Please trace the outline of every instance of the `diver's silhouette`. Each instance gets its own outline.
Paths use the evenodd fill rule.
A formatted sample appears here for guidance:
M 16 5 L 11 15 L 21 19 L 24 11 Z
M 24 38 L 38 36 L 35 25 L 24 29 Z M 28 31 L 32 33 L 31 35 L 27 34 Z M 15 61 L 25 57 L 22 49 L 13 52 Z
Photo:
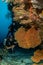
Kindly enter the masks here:
M 8 27 L 9 31 L 7 35 L 7 37 L 10 35 L 12 35 L 13 37 L 14 33 L 13 35 L 14 31 L 15 23 L 13 23 Z

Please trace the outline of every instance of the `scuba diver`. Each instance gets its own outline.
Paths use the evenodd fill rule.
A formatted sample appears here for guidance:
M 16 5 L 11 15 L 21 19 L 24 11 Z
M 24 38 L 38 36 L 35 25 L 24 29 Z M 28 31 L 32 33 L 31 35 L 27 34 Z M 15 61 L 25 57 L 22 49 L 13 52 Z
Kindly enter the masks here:
M 15 42 L 16 42 L 13 37 L 12 34 L 11 36 L 7 37 L 4 42 L 4 44 L 5 48 L 9 51 L 7 52 L 11 52 L 9 53 L 15 52 L 15 48 L 16 44 Z
M 14 33 L 13 35 L 14 31 L 15 23 L 13 23 L 8 27 L 9 31 L 7 35 L 7 37 L 10 35 L 12 35 L 13 37 Z

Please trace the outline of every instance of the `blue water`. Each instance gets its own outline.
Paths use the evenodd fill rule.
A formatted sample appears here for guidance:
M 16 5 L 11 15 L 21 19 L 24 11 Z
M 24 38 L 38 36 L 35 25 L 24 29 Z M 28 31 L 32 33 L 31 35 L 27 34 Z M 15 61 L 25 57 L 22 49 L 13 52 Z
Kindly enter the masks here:
M 12 20 L 11 17 L 7 18 L 6 16 L 8 12 L 9 14 L 8 5 L 7 7 L 8 4 L 4 2 L 1 1 L 3 0 L 0 0 L 0 41 L 1 43 L 6 36 L 8 32 L 8 27 L 11 23 Z

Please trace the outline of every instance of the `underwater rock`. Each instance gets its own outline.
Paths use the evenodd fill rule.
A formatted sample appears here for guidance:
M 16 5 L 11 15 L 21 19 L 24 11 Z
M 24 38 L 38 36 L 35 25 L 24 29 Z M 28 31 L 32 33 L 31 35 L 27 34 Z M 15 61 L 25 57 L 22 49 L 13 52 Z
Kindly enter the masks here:
M 0 55 L 5 56 L 9 53 L 8 52 L 7 49 L 0 49 Z
M 20 65 L 27 65 L 25 63 L 21 63 Z
M 5 61 L 3 59 L 0 63 L 2 65 L 7 65 L 9 64 Z
M 24 59 L 23 62 L 26 63 L 32 63 L 31 59 Z

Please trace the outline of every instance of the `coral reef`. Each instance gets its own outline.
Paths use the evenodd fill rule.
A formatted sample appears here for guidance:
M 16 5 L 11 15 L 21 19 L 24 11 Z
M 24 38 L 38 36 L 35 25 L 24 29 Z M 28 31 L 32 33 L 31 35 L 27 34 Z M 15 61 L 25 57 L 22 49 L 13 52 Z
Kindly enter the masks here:
M 30 47 L 28 47 L 28 45 L 27 44 L 29 44 L 29 41 L 27 42 L 27 40 L 28 38 L 27 38 L 27 32 L 24 31 L 24 32 L 22 31 L 22 34 L 21 31 L 20 31 L 22 28 L 19 28 L 18 31 L 16 31 L 16 33 L 13 34 L 16 34 L 17 33 L 17 35 L 15 35 L 15 38 L 17 40 L 19 46 L 23 48 L 25 48 L 25 45 L 19 45 L 23 43 L 25 43 L 27 45 L 27 48 L 33 48 L 39 45 L 41 43 L 40 40 L 43 40 L 43 22 L 42 22 L 42 17 L 43 17 L 43 15 L 42 14 L 43 12 L 40 13 L 38 15 L 36 11 L 38 9 L 33 7 L 33 2 L 29 0 L 26 1 L 26 0 L 24 1 L 24 0 L 19 1 L 19 0 L 12 1 L 13 5 L 15 5 L 13 6 L 12 11 L 14 13 L 14 16 L 13 16 L 13 21 L 16 21 L 19 22 L 19 24 L 23 24 L 24 25 L 30 24 L 30 26 L 32 27 L 31 25 L 33 25 L 34 24 L 37 27 L 39 26 L 40 29 L 40 32 L 39 33 L 40 33 L 40 35 L 37 35 L 38 29 L 37 32 L 35 33 L 36 34 L 36 36 L 39 36 L 39 38 L 41 38 L 41 39 L 39 39 L 39 44 L 38 44 L 38 40 L 36 45 L 33 45 L 33 43 L 32 43 L 33 41 L 31 40 L 32 41 L 30 45 Z M 26 39 L 23 41 L 20 40 L 22 37 L 20 38 L 17 37 L 21 35 L 22 36 L 24 33 L 25 32 L 25 37 L 26 37 Z M 28 31 L 28 36 L 30 38 L 29 35 L 30 33 L 32 34 L 31 32 L 29 33 Z M 31 44 L 33 45 L 33 47 L 31 47 Z M 34 42 L 36 42 L 34 38 Z M 30 29 L 27 30 L 29 31 Z M 42 8 L 40 9 L 41 10 Z M 24 46 L 24 47 L 21 46 Z M 29 5 L 29 7 L 28 6 Z M 18 39 L 20 39 L 18 40 Z M 25 41 L 26 40 L 26 42 Z M 38 3 L 38 2 L 37 2 Z M 37 5 L 38 6 L 38 5 Z M 42 16 L 42 17 L 41 16 Z M 23 28 L 24 29 L 24 28 Z M 34 31 L 34 30 L 33 31 Z M 18 33 L 17 33 L 18 32 Z M 34 34 L 34 33 L 33 33 Z M 34 36 L 35 37 L 35 36 Z M 41 36 L 41 37 L 40 37 Z M 37 38 L 38 39 L 38 38 Z M 21 43 L 20 43 L 21 42 Z M 35 44 L 35 43 L 34 43 Z
M 36 0 L 34 1 L 34 0 L 9 0 L 9 1 L 7 0 L 9 2 L 9 6 L 11 9 L 10 9 L 13 13 L 12 13 L 12 20 L 14 21 L 11 23 L 14 24 L 16 22 L 16 23 L 19 23 L 18 27 L 20 25 L 20 27 L 18 28 L 18 30 L 16 30 L 16 32 L 14 32 L 14 29 L 16 28 L 16 24 L 11 26 L 11 30 L 9 31 L 9 34 L 11 32 L 12 35 L 14 34 L 14 38 L 17 42 L 19 47 L 22 47 L 22 48 L 27 48 L 28 50 L 29 48 L 34 48 L 40 45 L 43 40 L 43 4 L 41 4 L 43 2 L 39 0 L 40 1 Z M 36 6 L 36 8 L 34 6 Z M 21 25 L 23 26 L 21 27 Z M 30 28 L 29 28 L 30 25 Z M 27 26 L 27 25 L 29 25 Z M 12 7 L 12 8 L 11 7 Z M 13 28 L 12 27 L 13 27 Z M 12 29 L 13 29 L 13 30 Z M 28 30 L 27 30 L 28 29 Z
M 37 50 L 34 52 L 34 56 L 31 58 L 33 62 L 38 63 L 42 60 L 43 60 L 43 49 L 41 50 Z
M 41 0 L 42 2 L 40 2 L 40 0 L 35 0 L 35 1 L 34 0 L 9 0 L 8 4 L 9 3 L 9 6 L 12 13 L 12 24 L 14 24 L 14 27 L 13 27 L 13 25 L 11 26 L 11 29 L 10 29 L 9 33 L 13 32 L 13 34 L 12 35 L 15 35 L 13 36 L 14 39 L 13 39 L 14 40 L 15 38 L 16 42 L 15 41 L 13 41 L 13 43 L 15 44 L 16 47 L 16 44 L 18 44 L 20 50 L 22 48 L 23 49 L 23 48 L 25 49 L 28 50 L 28 49 L 37 48 L 37 46 L 40 46 L 38 47 L 39 48 L 39 50 L 37 50 L 34 53 L 33 57 L 31 54 L 32 54 L 32 52 L 33 50 L 31 52 L 30 54 L 28 54 L 29 57 L 28 57 L 28 59 L 27 59 L 27 55 L 25 56 L 26 50 L 25 53 L 23 52 L 24 53 L 24 56 L 21 55 L 22 54 L 22 51 L 21 52 L 19 51 L 18 55 L 20 56 L 20 57 L 16 56 L 16 59 L 18 59 L 18 60 L 15 61 L 15 55 L 13 61 L 11 63 L 9 63 L 9 65 L 13 65 L 14 63 L 15 65 L 26 65 L 27 62 L 27 65 L 32 65 L 33 64 L 33 65 L 43 65 L 43 63 L 38 64 L 42 60 L 43 61 L 43 1 Z M 10 42 L 11 48 L 13 44 L 11 45 L 12 42 L 11 41 L 12 39 L 10 38 L 10 41 L 8 41 L 8 44 L 9 44 L 9 42 Z M 31 61 L 30 61 L 30 56 L 29 55 L 31 55 L 32 57 L 31 57 Z M 9 49 L 9 45 L 8 46 L 7 48 Z M 14 32 L 14 28 L 16 31 Z M 16 29 L 16 27 L 19 27 Z M 17 61 L 20 61 L 20 62 L 17 62 Z M 21 54 L 19 55 L 20 52 Z M 19 23 L 19 25 L 17 25 Z M 15 54 L 17 54 L 16 52 Z M 25 58 L 23 58 L 25 56 Z M 22 57 L 21 59 L 20 57 Z M 13 31 L 12 30 L 13 29 Z M 42 44 L 41 43 L 42 42 Z M 20 47 L 22 47 L 20 48 Z M 15 50 L 17 52 L 17 51 Z M 24 60 L 24 59 L 26 59 Z M 29 63 L 30 62 L 30 64 Z M 8 1 L 8 0 L 7 0 Z M 42 4 L 41 3 L 42 3 Z M 16 44 L 15 44 L 16 43 Z M 18 48 L 17 49 L 18 49 Z M 21 55 L 21 56 L 20 55 Z M 19 59 L 18 58 L 19 58 Z M 11 60 L 10 60 L 11 61 Z M 33 63 L 32 63 L 33 62 Z

